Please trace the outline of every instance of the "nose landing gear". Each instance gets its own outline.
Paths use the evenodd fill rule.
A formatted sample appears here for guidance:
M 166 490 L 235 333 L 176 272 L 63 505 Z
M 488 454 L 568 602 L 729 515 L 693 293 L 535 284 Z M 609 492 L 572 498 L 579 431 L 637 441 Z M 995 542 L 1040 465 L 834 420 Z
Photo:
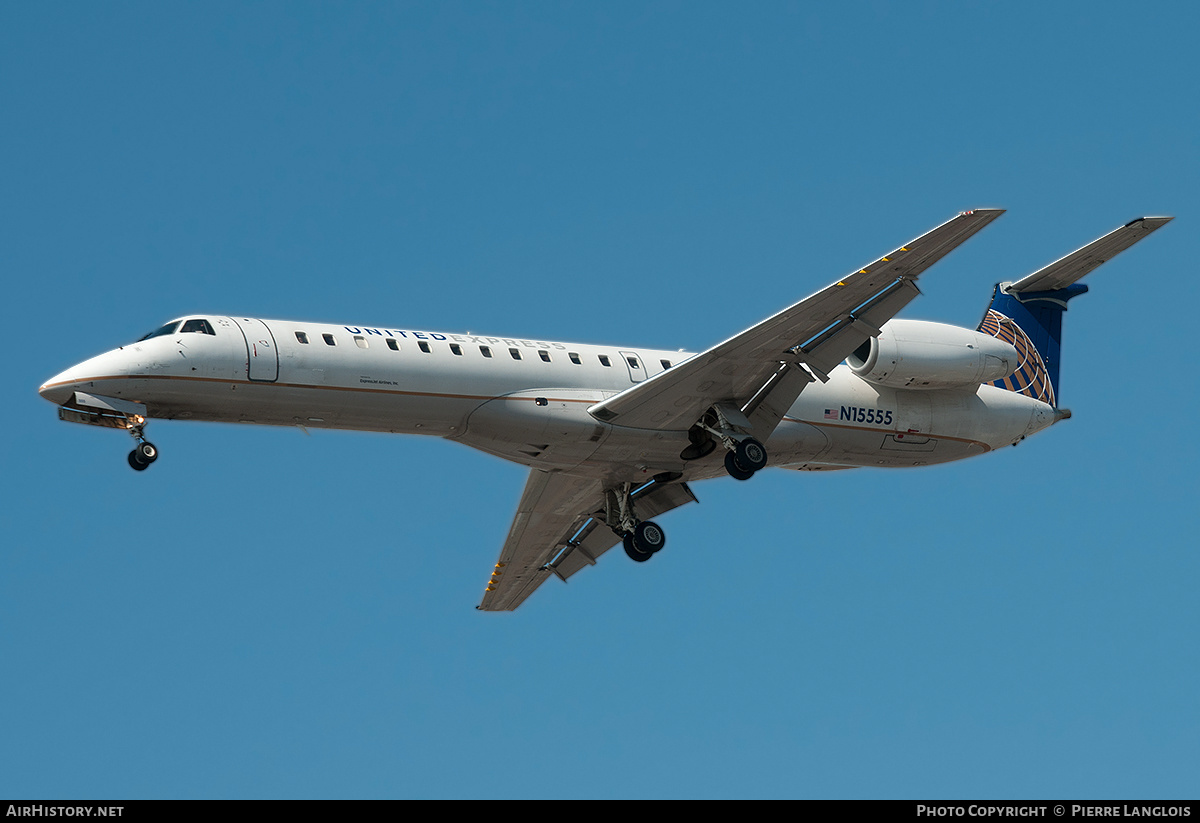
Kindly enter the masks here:
M 143 471 L 158 458 L 158 448 L 144 438 L 144 418 L 138 417 L 128 418 L 127 429 L 136 442 L 134 450 L 129 453 L 127 460 L 131 468 L 137 471 Z
M 147 441 L 142 441 L 134 450 L 130 452 L 127 459 L 130 466 L 137 471 L 144 471 L 152 463 L 157 459 L 158 453 L 157 448 L 151 443 Z

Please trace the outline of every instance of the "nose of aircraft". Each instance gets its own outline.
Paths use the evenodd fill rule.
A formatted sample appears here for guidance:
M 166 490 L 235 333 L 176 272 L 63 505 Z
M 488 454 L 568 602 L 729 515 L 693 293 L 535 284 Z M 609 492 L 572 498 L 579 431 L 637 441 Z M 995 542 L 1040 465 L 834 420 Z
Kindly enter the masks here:
M 75 373 L 77 366 L 53 376 L 39 387 L 38 392 L 41 397 L 57 405 L 62 405 L 69 401 L 78 383 Z
M 118 349 L 92 358 L 69 368 L 52 377 L 40 386 L 38 390 L 39 395 L 49 401 L 58 405 L 62 405 L 70 401 L 72 395 L 78 388 L 88 392 L 94 390 L 84 386 L 101 377 L 118 375 L 130 373 L 131 365 L 128 358 L 122 350 Z

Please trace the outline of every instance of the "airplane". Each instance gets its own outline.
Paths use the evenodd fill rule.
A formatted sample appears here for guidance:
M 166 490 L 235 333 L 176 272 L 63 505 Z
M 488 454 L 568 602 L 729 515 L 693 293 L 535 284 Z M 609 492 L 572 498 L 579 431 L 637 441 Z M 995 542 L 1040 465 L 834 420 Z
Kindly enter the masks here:
M 565 581 L 620 542 L 631 560 L 645 563 L 665 547 L 666 533 L 652 518 L 697 500 L 688 483 L 727 475 L 744 482 L 769 465 L 789 470 L 824 471 L 862 467 L 916 467 L 963 459 L 1015 443 L 1072 415 L 1058 404 L 1062 317 L 1069 301 L 1088 290 L 1077 280 L 1174 218 L 1140 217 L 1022 279 L 995 284 L 990 304 L 976 329 L 895 317 L 917 294 L 918 275 L 1004 213 L 1002 209 L 968 210 L 784 310 L 698 354 L 531 339 L 209 315 L 181 316 L 127 345 L 72 366 L 38 388 L 65 421 L 127 430 L 136 444 L 126 461 L 136 472 L 146 470 L 160 455 L 144 433 L 150 418 L 227 422 L 431 435 L 451 439 L 531 469 L 515 516 L 477 609 L 514 611 L 551 575 Z

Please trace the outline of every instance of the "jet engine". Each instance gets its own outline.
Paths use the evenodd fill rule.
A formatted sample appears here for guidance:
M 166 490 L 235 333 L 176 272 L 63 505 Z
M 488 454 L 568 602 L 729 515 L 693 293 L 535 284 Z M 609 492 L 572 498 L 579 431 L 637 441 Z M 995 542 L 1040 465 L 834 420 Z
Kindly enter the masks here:
M 894 319 L 883 325 L 881 334 L 868 340 L 847 358 L 847 364 L 855 374 L 871 383 L 892 388 L 924 389 L 968 388 L 1007 377 L 1017 369 L 1021 361 L 1016 349 L 1006 342 L 982 333 L 951 325 L 925 321 Z

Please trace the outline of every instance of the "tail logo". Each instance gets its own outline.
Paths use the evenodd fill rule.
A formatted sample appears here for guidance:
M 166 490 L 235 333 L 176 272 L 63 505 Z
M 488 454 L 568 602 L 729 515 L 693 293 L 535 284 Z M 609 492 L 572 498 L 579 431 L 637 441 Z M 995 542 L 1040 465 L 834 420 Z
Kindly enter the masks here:
M 992 382 L 994 386 L 1028 396 L 1054 406 L 1055 402 L 1054 391 L 1048 370 L 1037 348 L 1025 332 L 1012 319 L 992 309 L 988 309 L 979 331 L 1014 345 L 1020 357 L 1020 363 L 1017 369 L 1011 376 Z

